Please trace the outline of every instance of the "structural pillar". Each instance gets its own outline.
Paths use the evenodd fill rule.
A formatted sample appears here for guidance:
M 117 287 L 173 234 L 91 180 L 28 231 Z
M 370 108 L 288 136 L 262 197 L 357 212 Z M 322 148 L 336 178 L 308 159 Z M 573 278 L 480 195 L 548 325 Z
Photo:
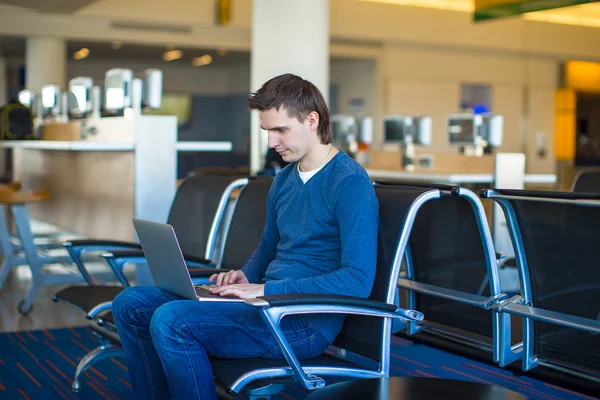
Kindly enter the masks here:
M 26 88 L 35 90 L 40 95 L 42 86 L 49 84 L 55 84 L 60 85 L 63 90 L 67 90 L 66 83 L 67 78 L 66 63 L 67 50 L 65 40 L 57 37 L 52 37 L 32 36 L 27 39 L 26 50 L 26 75 L 25 84 Z
M 326 100 L 328 99 L 329 77 L 329 0 L 284 1 L 280 0 L 253 0 L 252 21 L 251 76 L 251 92 L 257 91 L 264 82 L 280 74 L 292 73 L 310 81 L 318 87 Z M 266 132 L 261 130 L 258 112 L 252 112 L 251 121 L 250 161 L 251 172 L 254 174 L 263 168 L 266 152 L 268 148 Z

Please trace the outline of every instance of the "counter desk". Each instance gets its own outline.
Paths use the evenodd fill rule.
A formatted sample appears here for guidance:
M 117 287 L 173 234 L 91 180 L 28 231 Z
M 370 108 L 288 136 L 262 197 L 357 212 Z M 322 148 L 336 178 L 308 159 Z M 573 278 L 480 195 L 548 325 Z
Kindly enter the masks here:
M 177 119 L 172 116 L 141 116 L 136 118 L 110 118 L 98 134 L 85 140 L 69 141 L 30 140 L 26 141 L 0 141 L 0 146 L 13 149 L 13 179 L 22 183 L 23 189 L 48 189 L 51 193 L 50 200 L 29 206 L 29 215 L 85 237 L 124 240 L 134 240 L 135 236 L 131 220 L 133 217 L 165 222 L 176 191 L 177 167 L 177 153 L 181 151 L 198 152 L 228 152 L 232 150 L 232 142 L 177 142 Z

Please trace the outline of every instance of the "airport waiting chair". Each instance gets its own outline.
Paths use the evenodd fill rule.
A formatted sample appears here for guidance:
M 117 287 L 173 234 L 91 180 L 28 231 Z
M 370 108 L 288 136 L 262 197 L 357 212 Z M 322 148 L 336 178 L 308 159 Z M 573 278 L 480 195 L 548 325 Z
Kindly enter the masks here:
M 273 179 L 269 177 L 254 177 L 235 180 L 227 187 L 222 196 L 219 209 L 215 215 L 212 227 L 219 226 L 223 231 L 223 239 L 220 245 L 223 256 L 219 264 L 220 268 L 211 267 L 207 268 L 200 268 L 190 267 L 190 275 L 195 276 L 195 281 L 201 279 L 205 282 L 214 273 L 241 268 L 253 253 L 260 241 L 266 220 L 266 208 L 267 198 Z M 120 287 L 81 286 L 67 292 L 61 291 L 55 295 L 55 301 L 65 301 L 79 308 L 86 313 L 86 318 L 96 321 L 91 325 L 101 338 L 99 346 L 87 354 L 78 364 L 72 385 L 72 390 L 76 392 L 80 390 L 79 378 L 93 364 L 103 359 L 121 354 L 122 350 L 111 311 L 113 298 L 124 288 Z M 233 209 L 230 219 L 223 219 L 222 215 L 226 206 L 226 200 L 234 188 L 241 188 Z M 125 253 L 125 258 L 131 257 L 127 252 L 113 252 L 100 255 L 108 260 L 121 258 L 121 254 Z M 207 254 L 215 246 L 216 240 L 211 240 L 208 244 Z M 125 276 L 119 277 L 129 286 Z M 122 271 L 115 271 L 115 273 L 122 275 Z
M 232 192 L 246 182 L 238 180 L 234 175 L 191 173 L 179 186 L 169 214 L 168 222 L 173 225 L 178 235 L 187 262 L 192 267 L 204 268 L 211 264 L 207 259 L 212 259 L 219 228 L 226 213 Z M 122 270 L 127 263 L 146 263 L 138 243 L 98 240 L 78 240 L 64 243 L 74 260 L 73 261 L 86 279 L 88 286 L 70 286 L 56 293 L 54 297 L 55 301 L 64 301 L 80 308 L 86 313 L 98 304 L 111 301 L 124 287 L 131 286 Z M 109 266 L 121 285 L 99 285 L 91 276 L 81 258 L 82 254 L 92 251 L 108 251 L 117 249 L 129 252 L 119 259 L 107 258 Z M 239 182 L 235 185 L 230 184 L 235 181 Z
M 226 187 L 240 176 L 220 173 L 202 173 L 198 171 L 192 171 L 179 185 L 168 216 L 167 223 L 171 224 L 180 237 L 182 249 L 191 264 L 207 264 L 211 262 L 206 259 L 206 245 L 210 240 L 211 231 L 210 227 L 221 200 L 221 196 Z M 83 253 L 126 250 L 134 250 L 141 251 L 141 246 L 136 242 L 117 241 L 98 239 L 69 240 L 63 244 L 74 262 L 89 285 L 95 285 L 94 279 L 85 267 L 81 257 Z M 115 264 L 110 266 L 120 271 L 124 264 L 120 265 Z M 120 279 L 122 284 L 126 283 Z
M 210 359 L 219 398 L 230 398 L 241 393 L 253 399 L 266 399 L 282 390 L 285 384 L 295 380 L 306 389 L 312 390 L 324 387 L 325 381 L 321 376 L 336 376 L 352 378 L 379 378 L 390 376 L 390 348 L 392 320 L 421 321 L 424 316 L 419 312 L 400 308 L 394 304 L 398 276 L 413 221 L 420 207 L 429 201 L 441 197 L 441 191 L 433 189 L 400 187 L 383 185 L 374 187 L 379 201 L 379 225 L 376 276 L 370 296 L 366 299 L 347 296 L 310 294 L 269 296 L 248 300 L 248 304 L 257 307 L 263 319 L 276 339 L 285 357 L 283 360 L 257 358 L 253 359 Z M 342 330 L 333 344 L 338 350 L 338 354 L 353 354 L 353 357 L 344 358 L 333 355 L 327 352 L 316 358 L 299 362 L 291 350 L 279 327 L 280 320 L 288 314 L 330 313 L 347 314 Z
M 528 371 L 538 366 L 559 371 L 559 377 L 570 373 L 574 380 L 583 377 L 596 384 L 596 390 L 600 389 L 600 271 L 598 264 L 600 252 L 600 194 L 561 192 L 489 189 L 480 192 L 480 197 L 497 201 L 505 214 L 515 252 L 521 287 L 521 295 L 494 305 L 494 309 L 505 315 L 515 315 L 523 318 L 523 346 L 522 369 Z
M 580 173 L 575 177 L 572 188 L 572 192 L 579 193 L 591 193 L 600 194 L 600 170 L 588 170 Z
M 408 308 L 418 310 L 426 315 L 426 320 L 418 326 L 413 322 L 406 325 L 405 334 L 413 339 L 471 354 L 475 351 L 484 350 L 483 357 L 491 353 L 491 360 L 499 363 L 501 356 L 513 361 L 520 357 L 519 346 L 501 350 L 501 335 L 507 333 L 498 329 L 501 325 L 507 329 L 511 327 L 510 316 L 500 314 L 493 309 L 493 305 L 509 297 L 501 291 L 496 254 L 482 204 L 476 194 L 466 188 L 443 185 L 423 184 L 422 187 L 435 187 L 442 193 L 440 198 L 423 205 L 416 216 L 406 252 L 405 270 L 397 282 Z M 501 324 L 501 317 L 506 320 Z

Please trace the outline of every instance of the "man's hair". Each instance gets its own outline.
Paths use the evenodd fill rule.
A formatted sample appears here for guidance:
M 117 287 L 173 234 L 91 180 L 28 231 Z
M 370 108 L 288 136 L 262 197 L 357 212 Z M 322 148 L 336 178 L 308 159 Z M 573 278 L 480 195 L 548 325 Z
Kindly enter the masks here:
M 282 108 L 287 112 L 290 117 L 296 117 L 300 123 L 304 122 L 309 113 L 315 110 L 319 115 L 319 123 L 317 131 L 319 139 L 322 144 L 330 144 L 332 139 L 331 126 L 331 117 L 323 95 L 315 85 L 308 81 L 298 76 L 289 73 L 275 77 L 264 83 L 260 89 L 250 95 L 248 99 L 249 107 L 252 110 L 264 111 L 273 108 L 277 110 Z

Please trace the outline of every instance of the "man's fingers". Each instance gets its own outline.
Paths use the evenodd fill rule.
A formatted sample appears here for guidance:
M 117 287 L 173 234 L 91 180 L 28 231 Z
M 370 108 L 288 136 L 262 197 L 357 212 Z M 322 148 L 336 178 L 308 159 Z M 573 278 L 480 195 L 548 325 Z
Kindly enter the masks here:
M 239 298 L 243 298 L 243 293 L 245 292 L 241 290 L 233 287 L 229 287 L 219 293 L 222 296 L 234 296 Z
M 209 277 L 209 282 L 213 282 L 218 276 L 218 274 L 214 274 Z

